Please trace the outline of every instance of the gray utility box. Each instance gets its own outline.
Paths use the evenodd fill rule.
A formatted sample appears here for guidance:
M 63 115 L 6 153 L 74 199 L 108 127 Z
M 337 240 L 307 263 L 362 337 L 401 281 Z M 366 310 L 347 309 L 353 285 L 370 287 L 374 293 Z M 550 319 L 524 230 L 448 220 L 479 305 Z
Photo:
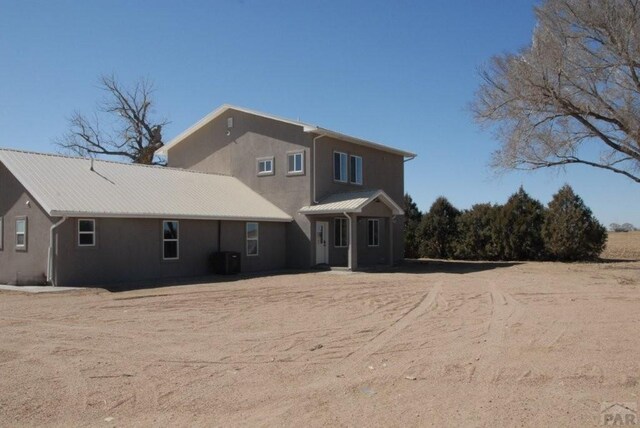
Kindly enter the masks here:
M 222 274 L 227 275 L 240 273 L 241 269 L 241 254 L 238 252 L 222 251 L 224 252 L 217 252 L 212 255 L 212 259 L 213 269 L 216 274 Z

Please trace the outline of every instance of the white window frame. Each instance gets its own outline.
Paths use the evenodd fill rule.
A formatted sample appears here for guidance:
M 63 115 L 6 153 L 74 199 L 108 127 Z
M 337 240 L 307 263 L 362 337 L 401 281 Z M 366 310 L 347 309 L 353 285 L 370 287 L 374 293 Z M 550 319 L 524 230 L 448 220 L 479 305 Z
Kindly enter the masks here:
M 245 239 L 246 243 L 245 248 L 245 252 L 248 257 L 252 257 L 259 256 L 259 235 L 260 237 L 259 228 L 259 222 L 247 222 L 245 228 Z M 249 238 L 249 225 L 256 225 L 256 238 Z M 249 241 L 256 241 L 256 254 L 249 254 Z
M 258 176 L 263 176 L 274 175 L 275 171 L 274 164 L 274 157 L 272 156 L 270 157 L 265 157 L 257 158 L 256 161 L 256 171 Z M 260 168 L 261 163 L 265 163 L 266 165 L 267 161 L 270 165 L 270 169 L 269 170 L 261 171 Z
M 15 224 L 15 246 L 16 250 L 25 251 L 27 250 L 28 242 L 28 218 L 25 216 L 16 217 Z M 22 221 L 24 222 L 24 232 L 18 232 L 18 222 Z M 24 238 L 24 242 L 22 245 L 18 244 L 18 236 L 23 234 Z
M 343 183 L 347 183 L 349 179 L 349 175 L 348 164 L 349 161 L 348 154 L 343 152 L 337 151 L 333 151 L 333 178 L 335 182 Z M 340 173 L 338 179 L 336 173 L 338 172 L 336 168 L 336 156 L 339 156 L 340 169 Z M 341 175 L 344 171 L 344 177 Z
M 379 247 L 380 243 L 380 223 L 379 219 L 368 219 L 367 226 L 367 233 L 368 247 Z M 371 224 L 375 225 L 374 233 L 372 233 Z
M 334 219 L 334 248 L 344 248 L 348 247 L 349 239 L 349 231 L 348 218 L 338 217 Z M 339 236 L 338 241 L 336 241 L 338 230 L 339 232 Z M 343 229 L 342 223 L 346 224 Z M 342 234 L 344 230 L 344 235 Z
M 162 259 L 168 261 L 172 261 L 179 260 L 180 254 L 180 246 L 179 242 L 180 238 L 180 224 L 178 220 L 163 220 L 162 225 L 161 234 L 162 232 Z M 176 223 L 177 227 L 176 228 L 177 238 L 172 238 L 166 239 L 164 233 L 166 223 Z M 167 258 L 165 255 L 165 242 L 176 242 L 176 257 L 171 257 Z
M 4 217 L 0 216 L 0 250 L 3 250 L 4 248 L 3 244 L 4 242 L 4 221 L 3 223 Z
M 362 156 L 355 155 L 351 155 L 349 160 L 350 166 L 350 180 L 351 184 L 362 185 L 363 183 L 363 160 Z M 352 163 L 355 159 L 355 165 Z M 355 182 L 354 179 L 354 173 L 355 175 Z
M 305 167 L 305 151 L 296 151 L 292 152 L 287 152 L 287 175 L 303 175 Z M 296 163 L 295 158 L 300 155 L 300 169 L 295 169 Z M 292 156 L 294 160 L 293 164 L 294 168 L 292 171 L 290 168 L 290 164 L 289 160 Z
M 96 224 L 95 219 L 78 219 L 77 224 L 77 233 L 78 231 L 77 242 L 79 247 L 96 247 Z M 92 226 L 92 231 L 89 232 L 85 231 L 81 231 L 80 226 L 81 222 L 91 222 Z M 92 244 L 82 244 L 80 239 L 82 235 L 88 235 L 92 236 Z

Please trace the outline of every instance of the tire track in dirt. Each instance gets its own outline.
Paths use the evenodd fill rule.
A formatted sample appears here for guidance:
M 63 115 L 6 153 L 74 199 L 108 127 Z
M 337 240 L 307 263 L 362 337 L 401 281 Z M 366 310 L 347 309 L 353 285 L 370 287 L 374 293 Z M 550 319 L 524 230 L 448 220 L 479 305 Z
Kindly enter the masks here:
M 485 332 L 485 338 L 484 349 L 481 354 L 476 359 L 478 362 L 469 380 L 472 380 L 477 374 L 478 380 L 493 383 L 497 382 L 504 367 L 499 367 L 491 372 L 489 368 L 495 366 L 494 362 L 498 360 L 500 355 L 506 347 L 507 332 L 510 326 L 521 319 L 524 314 L 524 306 L 509 294 L 501 290 L 495 282 L 491 280 L 486 280 L 488 287 L 488 295 L 491 306 L 490 317 Z
M 336 369 L 343 372 L 353 368 L 359 367 L 362 362 L 375 353 L 384 347 L 387 343 L 415 321 L 419 317 L 427 313 L 436 306 L 443 286 L 438 282 L 410 309 L 388 327 L 384 329 L 368 341 L 362 346 L 349 354 L 344 358 Z
M 382 349 L 394 338 L 413 323 L 420 317 L 426 315 L 439 305 L 438 300 L 444 305 L 448 306 L 447 302 L 440 297 L 442 290 L 442 284 L 439 280 L 435 285 L 404 313 L 387 327 L 383 329 L 354 351 L 349 353 L 330 367 L 327 372 L 322 372 L 308 383 L 297 389 L 295 396 L 289 396 L 276 406 L 269 404 L 269 410 L 281 418 L 291 412 L 295 405 L 303 396 L 309 399 L 319 392 L 325 392 L 329 390 L 338 390 L 346 385 L 351 385 L 358 377 L 358 373 L 362 373 L 366 368 L 365 361 Z M 349 372 L 349 376 L 344 375 Z

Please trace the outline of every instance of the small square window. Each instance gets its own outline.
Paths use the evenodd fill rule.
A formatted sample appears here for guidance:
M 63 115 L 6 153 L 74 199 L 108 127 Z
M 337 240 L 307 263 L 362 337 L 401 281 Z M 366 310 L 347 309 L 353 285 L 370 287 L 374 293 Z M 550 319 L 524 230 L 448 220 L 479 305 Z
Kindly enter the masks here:
M 304 152 L 296 152 L 294 153 L 290 153 L 287 155 L 288 159 L 288 174 L 304 174 Z
M 95 220 L 91 219 L 78 219 L 78 246 L 95 246 Z
M 274 173 L 274 161 L 273 157 L 268 157 L 264 158 L 257 158 L 257 176 L 271 175 L 275 174 Z

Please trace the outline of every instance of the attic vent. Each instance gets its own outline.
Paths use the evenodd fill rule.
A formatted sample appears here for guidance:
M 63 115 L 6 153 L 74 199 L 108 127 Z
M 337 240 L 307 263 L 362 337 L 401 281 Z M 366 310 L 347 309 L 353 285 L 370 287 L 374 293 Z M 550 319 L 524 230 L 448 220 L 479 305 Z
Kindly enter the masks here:
M 227 117 L 227 128 L 233 128 L 233 117 L 229 117 L 228 119 Z

